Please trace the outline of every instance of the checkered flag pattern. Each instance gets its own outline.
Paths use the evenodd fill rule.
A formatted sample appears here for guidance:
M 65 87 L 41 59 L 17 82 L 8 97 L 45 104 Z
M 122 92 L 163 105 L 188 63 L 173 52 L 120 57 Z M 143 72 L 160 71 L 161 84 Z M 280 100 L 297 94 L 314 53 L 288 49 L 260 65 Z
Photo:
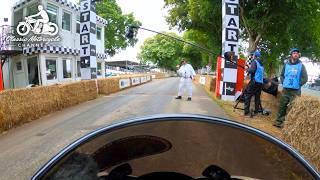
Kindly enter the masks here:
M 103 18 L 97 15 L 97 23 L 101 24 L 105 26 L 107 25 L 107 20 L 106 20 Z
M 23 48 L 23 54 L 26 56 L 41 53 L 59 54 L 72 55 L 79 55 L 79 49 L 75 49 L 70 47 L 54 46 L 41 46 L 39 47 L 31 47 Z
M 97 59 L 107 59 L 108 55 L 103 53 L 97 53 L 96 55 Z
M 33 47 L 29 47 L 23 48 L 23 54 L 26 56 L 28 56 L 40 53 L 56 54 L 60 54 L 69 55 L 79 56 L 80 52 L 80 50 L 79 49 L 75 49 L 70 47 L 54 46 L 49 46 L 49 45 L 47 46 Z M 99 59 L 105 59 L 109 56 L 107 54 L 103 53 L 96 53 L 96 58 Z

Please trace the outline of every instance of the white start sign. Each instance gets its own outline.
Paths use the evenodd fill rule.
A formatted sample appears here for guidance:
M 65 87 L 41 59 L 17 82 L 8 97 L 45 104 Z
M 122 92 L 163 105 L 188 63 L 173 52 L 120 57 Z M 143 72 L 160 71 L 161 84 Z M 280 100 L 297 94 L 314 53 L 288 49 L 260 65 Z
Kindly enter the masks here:
M 93 79 L 97 78 L 97 72 L 96 51 L 96 5 L 94 0 L 82 0 L 81 2 L 80 23 L 80 57 L 81 71 L 81 75 L 82 79 Z
M 235 101 L 235 90 L 237 79 L 237 65 L 238 53 L 239 31 L 239 0 L 222 0 L 222 15 L 223 21 L 222 19 L 223 24 L 222 35 L 222 53 L 224 56 L 225 52 L 234 52 L 234 57 L 235 61 L 233 63 L 229 60 L 224 59 L 221 63 L 222 78 L 220 84 L 221 91 L 221 96 L 222 100 Z
M 239 31 L 239 1 L 237 0 L 222 0 L 222 6 L 223 4 L 222 11 L 223 24 L 222 39 L 222 48 L 223 53 L 226 52 L 231 51 L 235 52 L 236 57 L 238 55 L 238 51 Z

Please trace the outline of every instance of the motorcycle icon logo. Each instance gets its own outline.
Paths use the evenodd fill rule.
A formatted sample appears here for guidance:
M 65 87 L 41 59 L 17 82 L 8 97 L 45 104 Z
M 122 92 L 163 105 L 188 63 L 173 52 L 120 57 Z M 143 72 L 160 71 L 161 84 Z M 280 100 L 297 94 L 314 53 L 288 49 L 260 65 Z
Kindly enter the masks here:
M 20 22 L 17 27 L 16 29 L 18 34 L 21 36 L 26 36 L 31 31 L 35 34 L 42 34 L 46 35 L 55 36 L 58 32 L 58 27 L 55 23 L 49 22 L 49 17 L 46 11 L 44 10 L 42 5 L 39 5 L 38 7 L 39 13 L 26 17 L 25 18 L 25 22 Z M 38 19 L 34 19 L 32 18 L 36 17 L 39 16 L 41 17 Z

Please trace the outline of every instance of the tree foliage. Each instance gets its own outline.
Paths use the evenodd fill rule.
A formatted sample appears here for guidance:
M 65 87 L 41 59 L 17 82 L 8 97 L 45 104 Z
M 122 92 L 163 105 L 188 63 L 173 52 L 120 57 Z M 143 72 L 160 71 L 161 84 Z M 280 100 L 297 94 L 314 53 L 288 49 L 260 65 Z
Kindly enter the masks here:
M 97 12 L 97 14 L 107 20 L 107 25 L 105 28 L 105 43 L 106 53 L 111 56 L 113 56 L 118 50 L 123 49 L 124 49 L 129 46 L 134 46 L 138 39 L 135 37 L 131 39 L 126 38 L 126 33 L 128 26 L 132 24 L 137 25 L 141 25 L 141 22 L 137 21 L 134 17 L 133 14 L 123 14 L 121 9 L 116 2 L 116 0 L 105 0 L 101 1 L 98 1 L 96 6 Z
M 211 58 L 212 60 L 213 55 L 196 47 L 186 44 L 184 44 L 183 52 L 183 56 L 189 59 L 190 63 L 196 68 L 200 68 L 210 63 Z M 197 44 L 209 50 L 213 53 L 219 53 L 214 51 L 215 50 L 212 46 L 212 41 L 207 41 L 210 37 L 205 33 L 198 30 L 187 30 L 183 35 L 183 39 L 187 41 L 192 43 Z
M 285 57 L 288 53 L 291 47 L 297 47 L 301 49 L 303 55 L 315 59 L 319 59 L 320 53 L 320 28 L 318 24 L 320 20 L 320 0 L 240 0 L 240 19 L 241 39 L 249 43 L 249 47 L 248 51 L 253 51 L 257 49 L 261 49 L 269 66 L 273 66 L 279 63 L 278 59 Z M 209 36 L 207 40 L 212 44 L 210 48 L 217 52 L 221 52 L 221 42 L 222 20 L 221 10 L 222 0 L 165 0 L 165 6 L 170 11 L 166 21 L 173 27 L 178 27 L 179 30 L 196 30 Z
M 175 70 L 177 64 L 178 65 L 179 64 L 179 60 L 182 56 L 183 43 L 168 37 L 158 34 L 154 36 L 145 40 L 141 48 L 141 52 L 139 53 L 138 58 L 144 62 L 151 62 L 159 66 L 159 67 L 171 70 Z M 167 33 L 168 35 L 173 36 L 179 38 L 179 36 L 174 33 Z

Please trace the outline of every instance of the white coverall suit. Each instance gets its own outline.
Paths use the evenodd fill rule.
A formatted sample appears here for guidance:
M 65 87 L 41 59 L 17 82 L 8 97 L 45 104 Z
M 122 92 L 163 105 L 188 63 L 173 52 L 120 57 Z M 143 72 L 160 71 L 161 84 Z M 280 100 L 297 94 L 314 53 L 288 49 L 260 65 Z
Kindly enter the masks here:
M 184 64 L 186 65 L 182 65 L 177 72 L 180 77 L 181 77 L 179 85 L 178 96 L 182 96 L 186 88 L 188 91 L 188 97 L 192 97 L 192 80 L 196 74 L 193 68 L 190 64 Z

